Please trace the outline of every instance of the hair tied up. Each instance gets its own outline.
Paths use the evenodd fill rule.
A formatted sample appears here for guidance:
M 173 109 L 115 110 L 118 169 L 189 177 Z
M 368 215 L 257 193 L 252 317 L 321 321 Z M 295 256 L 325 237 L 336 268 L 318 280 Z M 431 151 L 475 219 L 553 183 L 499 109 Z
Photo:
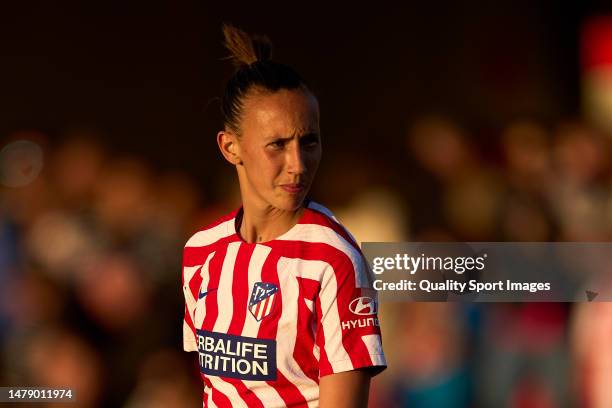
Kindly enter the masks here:
M 271 60 L 272 52 L 272 44 L 268 37 L 264 35 L 249 35 L 244 31 L 227 23 L 223 23 L 224 45 L 231 54 L 226 58 L 230 60 L 237 70 L 245 66 L 249 66 L 257 62 L 263 62 Z
M 230 59 L 236 69 L 232 76 L 227 82 L 222 100 L 221 108 L 224 120 L 224 127 L 240 135 L 240 123 L 243 112 L 245 98 L 252 89 L 273 93 L 281 89 L 307 89 L 305 82 L 293 68 L 275 61 L 271 61 L 272 51 L 272 45 L 267 36 L 251 35 L 229 24 L 223 24 L 224 44 L 231 54 L 226 59 Z

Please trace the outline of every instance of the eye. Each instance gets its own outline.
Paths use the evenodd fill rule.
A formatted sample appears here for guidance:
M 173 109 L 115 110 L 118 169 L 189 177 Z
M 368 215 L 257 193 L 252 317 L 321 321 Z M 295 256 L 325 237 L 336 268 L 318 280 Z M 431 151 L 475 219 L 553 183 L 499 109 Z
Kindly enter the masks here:
M 267 145 L 273 149 L 278 150 L 283 148 L 285 144 L 285 141 L 281 140 L 275 140 L 271 142 Z
M 301 138 L 300 143 L 302 146 L 307 147 L 311 147 L 309 148 L 316 147 L 319 143 L 319 139 L 318 135 L 314 134 L 312 135 L 308 135 Z

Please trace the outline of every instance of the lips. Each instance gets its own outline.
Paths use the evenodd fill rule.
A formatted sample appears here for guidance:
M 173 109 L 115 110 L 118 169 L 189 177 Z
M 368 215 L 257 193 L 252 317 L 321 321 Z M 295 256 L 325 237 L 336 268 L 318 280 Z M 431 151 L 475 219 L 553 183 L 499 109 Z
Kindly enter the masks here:
M 294 194 L 301 193 L 304 189 L 304 185 L 299 183 L 295 183 L 297 184 L 285 184 L 281 185 L 281 189 L 282 188 L 289 193 Z

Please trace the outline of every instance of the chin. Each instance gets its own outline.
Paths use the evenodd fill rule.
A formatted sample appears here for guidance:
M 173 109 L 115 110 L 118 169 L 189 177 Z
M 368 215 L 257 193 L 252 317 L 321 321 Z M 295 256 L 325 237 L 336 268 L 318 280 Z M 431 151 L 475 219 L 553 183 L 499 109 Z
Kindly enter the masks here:
M 293 198 L 289 198 L 282 200 L 278 200 L 278 201 L 275 206 L 277 208 L 286 211 L 294 211 L 300 208 L 304 202 L 305 197 L 297 197 Z

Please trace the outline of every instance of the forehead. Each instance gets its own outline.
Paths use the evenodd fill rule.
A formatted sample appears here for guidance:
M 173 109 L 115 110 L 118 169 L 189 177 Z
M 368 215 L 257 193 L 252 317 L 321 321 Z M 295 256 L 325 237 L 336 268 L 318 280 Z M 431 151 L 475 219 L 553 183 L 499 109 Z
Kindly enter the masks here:
M 309 92 L 299 89 L 292 90 L 282 89 L 274 93 L 264 92 L 252 92 L 244 101 L 241 127 L 243 134 L 254 134 L 266 136 L 289 136 L 295 134 L 310 132 L 319 132 L 319 111 L 317 99 Z

